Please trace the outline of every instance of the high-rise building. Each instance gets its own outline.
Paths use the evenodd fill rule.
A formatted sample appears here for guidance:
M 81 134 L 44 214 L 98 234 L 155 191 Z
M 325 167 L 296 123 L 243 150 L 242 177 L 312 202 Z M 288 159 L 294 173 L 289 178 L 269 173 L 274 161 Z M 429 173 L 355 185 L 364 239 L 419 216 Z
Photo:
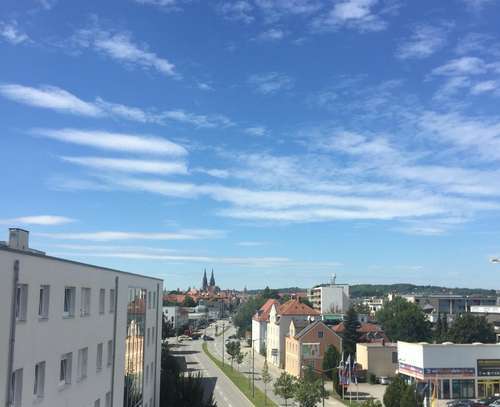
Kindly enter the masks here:
M 322 314 L 333 313 L 345 313 L 350 305 L 349 284 L 336 284 L 336 275 L 333 275 L 330 284 L 323 284 L 316 286 L 309 290 L 308 295 L 308 300 L 312 303 L 314 308 Z
M 161 306 L 162 280 L 155 278 L 48 256 L 44 253 L 29 248 L 29 232 L 21 229 L 10 229 L 9 242 L 0 245 L 0 325 L 0 399 L 4 406 L 21 407 L 35 404 L 39 407 L 93 406 L 106 407 L 159 407 L 162 311 Z

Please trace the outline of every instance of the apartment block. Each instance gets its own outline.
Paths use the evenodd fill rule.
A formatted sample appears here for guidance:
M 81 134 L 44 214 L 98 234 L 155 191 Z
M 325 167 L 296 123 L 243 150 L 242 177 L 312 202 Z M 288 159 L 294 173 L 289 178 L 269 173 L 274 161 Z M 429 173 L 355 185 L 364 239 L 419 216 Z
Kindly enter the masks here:
M 336 277 L 333 275 L 332 280 L 329 284 L 321 284 L 310 289 L 308 293 L 308 299 L 313 305 L 314 309 L 318 311 L 322 314 L 333 313 L 345 313 L 350 305 L 349 284 L 337 284 L 335 281 Z
M 5 406 L 18 407 L 35 405 L 39 407 L 159 407 L 162 308 L 161 307 L 162 280 L 140 275 L 48 256 L 29 247 L 29 232 L 19 229 L 10 229 L 9 242 L 0 245 L 0 274 L 2 283 L 0 287 L 0 321 L 2 328 L 0 336 L 0 399 Z

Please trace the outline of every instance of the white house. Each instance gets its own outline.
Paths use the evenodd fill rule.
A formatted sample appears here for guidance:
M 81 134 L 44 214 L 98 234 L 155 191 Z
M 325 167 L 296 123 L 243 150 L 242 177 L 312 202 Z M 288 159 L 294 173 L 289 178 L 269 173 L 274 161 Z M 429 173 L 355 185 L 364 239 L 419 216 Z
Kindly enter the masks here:
M 267 341 L 266 348 L 268 361 L 276 366 L 283 368 L 285 365 L 285 341 L 286 337 L 289 333 L 289 329 L 291 321 L 304 321 L 316 319 L 320 319 L 320 313 L 296 299 L 293 299 L 281 305 L 272 304 L 269 317 L 269 321 L 267 325 Z
M 253 346 L 256 352 L 260 353 L 266 351 L 267 331 L 267 327 L 270 313 L 272 305 L 279 306 L 279 302 L 274 299 L 268 299 L 264 305 L 256 312 L 252 318 L 252 340 Z
M 49 256 L 29 248 L 27 230 L 10 229 L 9 242 L 0 246 L 0 325 L 0 399 L 4 406 L 18 407 L 35 405 L 39 407 L 65 407 L 69 406 L 102 407 L 159 407 L 161 335 L 161 306 L 162 280 Z
M 309 301 L 313 304 L 314 309 L 318 311 L 322 314 L 331 313 L 339 313 L 341 314 L 346 312 L 350 305 L 350 301 L 349 284 L 336 284 L 334 276 L 330 284 L 324 284 L 316 286 L 309 290 L 308 297 Z

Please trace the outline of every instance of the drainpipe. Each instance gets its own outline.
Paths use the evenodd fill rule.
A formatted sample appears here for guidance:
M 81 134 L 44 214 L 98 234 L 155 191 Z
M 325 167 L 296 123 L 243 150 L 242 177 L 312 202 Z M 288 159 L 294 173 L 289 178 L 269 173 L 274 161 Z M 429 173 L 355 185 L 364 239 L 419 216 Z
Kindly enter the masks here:
M 113 355 L 112 364 L 111 387 L 111 406 L 114 406 L 114 391 L 115 377 L 116 355 L 116 349 L 117 327 L 118 303 L 118 297 L 119 277 L 115 277 L 115 287 L 114 310 L 113 333 Z
M 10 384 L 13 371 L 13 367 L 15 344 L 16 319 L 15 315 L 16 299 L 16 291 L 19 279 L 19 260 L 15 260 L 13 266 L 12 292 L 11 303 L 10 323 L 9 336 L 8 365 L 7 366 L 6 390 L 5 397 L 5 406 L 8 407 L 11 405 L 12 400 L 10 400 Z

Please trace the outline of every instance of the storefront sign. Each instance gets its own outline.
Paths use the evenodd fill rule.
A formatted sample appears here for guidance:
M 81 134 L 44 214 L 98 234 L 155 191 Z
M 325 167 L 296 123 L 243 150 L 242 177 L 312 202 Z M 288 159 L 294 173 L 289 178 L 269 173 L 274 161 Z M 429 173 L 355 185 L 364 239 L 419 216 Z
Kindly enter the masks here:
M 399 362 L 399 372 L 408 376 L 414 377 L 421 380 L 426 380 L 439 377 L 460 378 L 475 377 L 475 368 L 422 368 Z
M 500 359 L 477 359 L 477 366 L 478 376 L 483 377 L 500 376 Z

